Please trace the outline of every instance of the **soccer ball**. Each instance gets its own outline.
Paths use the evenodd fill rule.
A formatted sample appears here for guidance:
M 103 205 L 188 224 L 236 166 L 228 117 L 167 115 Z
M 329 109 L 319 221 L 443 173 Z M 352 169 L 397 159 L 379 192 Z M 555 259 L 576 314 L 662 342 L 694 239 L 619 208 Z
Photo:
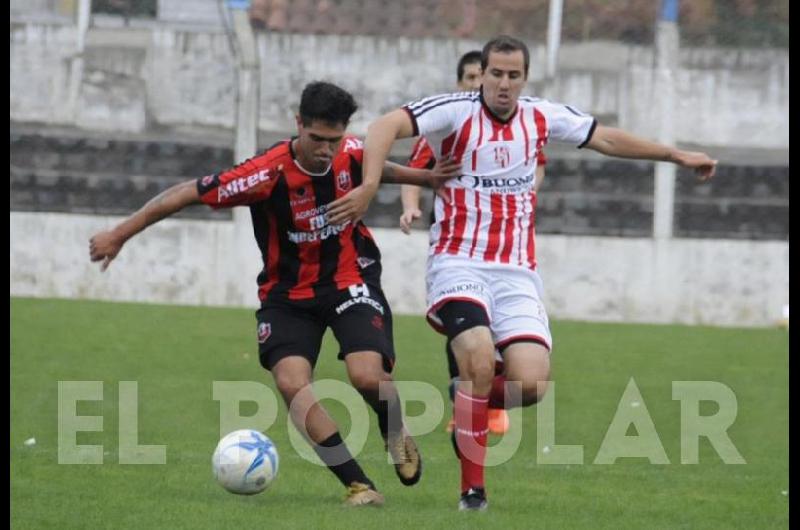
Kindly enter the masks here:
M 212 459 L 212 465 L 213 473 L 218 483 L 229 492 L 237 494 L 250 495 L 262 492 L 269 486 L 277 475 L 279 464 L 279 459 L 277 451 L 271 440 L 260 432 L 249 429 L 242 429 L 230 433 L 221 439 L 214 452 Z

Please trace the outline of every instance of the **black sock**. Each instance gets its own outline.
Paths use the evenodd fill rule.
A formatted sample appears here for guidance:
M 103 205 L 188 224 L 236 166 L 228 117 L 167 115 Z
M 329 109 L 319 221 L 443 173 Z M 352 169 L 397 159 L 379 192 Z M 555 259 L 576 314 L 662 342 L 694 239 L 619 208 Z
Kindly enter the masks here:
M 353 458 L 337 431 L 328 438 L 319 444 L 312 444 L 314 449 L 320 458 L 341 482 L 344 486 L 349 486 L 354 482 L 359 482 L 367 485 L 375 490 L 374 484 L 368 479 L 359 465 Z
M 402 410 L 400 402 L 397 396 L 393 396 L 390 400 L 378 400 L 374 402 L 371 400 L 368 402 L 375 412 L 377 416 L 380 433 L 384 440 L 388 438 L 389 431 L 396 432 L 402 428 Z

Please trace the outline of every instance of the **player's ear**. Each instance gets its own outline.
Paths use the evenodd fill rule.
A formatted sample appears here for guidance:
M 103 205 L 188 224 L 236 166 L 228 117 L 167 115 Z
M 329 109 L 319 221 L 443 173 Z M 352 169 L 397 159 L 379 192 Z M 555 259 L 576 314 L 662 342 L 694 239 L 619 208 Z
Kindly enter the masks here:
M 296 113 L 295 118 L 298 131 L 298 132 L 302 129 L 303 125 L 303 122 L 301 117 L 298 113 L 297 115 Z

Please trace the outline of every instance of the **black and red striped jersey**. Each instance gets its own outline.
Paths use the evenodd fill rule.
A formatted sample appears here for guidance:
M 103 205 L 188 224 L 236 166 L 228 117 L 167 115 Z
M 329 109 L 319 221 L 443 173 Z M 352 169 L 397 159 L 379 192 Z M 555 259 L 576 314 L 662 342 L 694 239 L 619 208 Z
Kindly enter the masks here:
M 296 163 L 291 140 L 279 142 L 264 152 L 227 171 L 197 179 L 197 187 L 202 201 L 214 208 L 221 208 L 245 205 L 250 207 L 255 237 L 263 258 L 263 269 L 258 277 L 259 297 L 263 303 L 268 297 L 284 297 L 292 300 L 309 299 L 357 284 L 379 282 L 381 272 L 380 253 L 369 230 L 362 222 L 329 225 L 326 214 L 329 204 L 362 183 L 363 143 L 355 137 L 345 136 L 328 170 L 325 174 L 310 174 Z

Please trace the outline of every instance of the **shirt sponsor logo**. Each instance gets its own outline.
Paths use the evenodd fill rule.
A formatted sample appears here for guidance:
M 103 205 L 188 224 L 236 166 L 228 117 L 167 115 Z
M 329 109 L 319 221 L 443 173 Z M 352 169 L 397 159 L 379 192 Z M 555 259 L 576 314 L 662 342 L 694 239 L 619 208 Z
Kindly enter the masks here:
M 466 175 L 459 177 L 459 181 L 467 187 L 475 189 L 481 188 L 499 192 L 516 192 L 530 188 L 533 184 L 534 180 L 534 174 L 532 173 L 522 177 L 513 177 L 509 178 L 505 177 L 473 176 Z
M 328 210 L 328 205 L 324 205 L 317 207 L 313 208 L 299 212 L 294 216 L 296 221 L 302 220 L 324 214 Z
M 360 304 L 368 305 L 375 309 L 382 315 L 383 315 L 385 311 L 383 306 L 378 302 L 372 299 L 367 296 L 358 296 L 350 299 L 337 306 L 335 310 L 337 314 L 340 314 L 349 308 L 355 305 Z
M 251 175 L 234 179 L 222 186 L 218 187 L 218 201 L 221 202 L 229 198 L 247 191 L 258 185 L 271 179 L 270 170 L 265 169 Z
M 484 291 L 484 285 L 477 283 L 462 283 L 464 284 L 459 284 L 440 291 L 436 294 L 436 298 L 447 297 L 464 293 L 482 294 Z
M 337 236 L 346 229 L 347 223 L 340 225 L 328 225 L 318 230 L 314 230 L 305 232 L 287 232 L 290 241 L 296 244 L 312 242 L 319 240 L 325 240 L 333 236 Z

